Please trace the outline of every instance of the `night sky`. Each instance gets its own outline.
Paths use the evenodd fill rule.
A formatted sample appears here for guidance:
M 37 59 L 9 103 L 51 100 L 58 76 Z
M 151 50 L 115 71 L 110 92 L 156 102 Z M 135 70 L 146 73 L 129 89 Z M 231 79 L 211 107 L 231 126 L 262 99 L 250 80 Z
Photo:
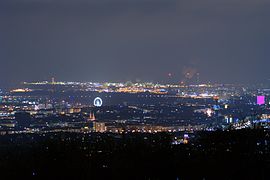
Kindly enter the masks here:
M 23 81 L 44 80 L 54 77 L 58 80 L 83 81 L 120 81 L 135 80 L 161 82 L 171 81 L 178 82 L 184 79 L 185 73 L 189 72 L 193 74 L 199 73 L 202 82 L 238 83 L 253 82 L 261 82 L 270 78 L 270 0 L 0 0 L 0 58 L 1 62 L 0 85 L 4 86 Z M 168 78 L 168 73 L 172 73 L 172 77 Z

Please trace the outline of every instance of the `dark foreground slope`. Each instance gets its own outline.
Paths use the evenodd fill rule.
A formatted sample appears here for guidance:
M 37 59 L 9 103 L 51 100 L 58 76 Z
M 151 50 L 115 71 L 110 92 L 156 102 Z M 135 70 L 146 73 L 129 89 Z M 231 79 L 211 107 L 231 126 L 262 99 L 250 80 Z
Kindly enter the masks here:
M 267 131 L 259 130 L 245 130 L 243 131 L 217 132 L 204 132 L 196 133 L 194 139 L 192 139 L 188 145 L 171 145 L 171 141 L 175 135 L 171 134 L 126 134 L 122 135 L 104 134 L 72 134 L 70 133 L 20 135 L 6 135 L 0 137 L 0 173 L 1 179 L 9 178 L 10 179 L 89 179 L 162 179 L 184 180 L 197 179 L 203 180 L 214 179 L 270 179 L 270 157 L 269 150 L 270 139 Z

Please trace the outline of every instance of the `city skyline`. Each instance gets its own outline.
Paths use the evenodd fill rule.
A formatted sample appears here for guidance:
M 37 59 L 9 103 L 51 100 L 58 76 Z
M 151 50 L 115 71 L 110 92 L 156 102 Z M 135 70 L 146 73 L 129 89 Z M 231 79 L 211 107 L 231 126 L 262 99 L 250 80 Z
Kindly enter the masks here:
M 0 171 L 2 179 L 97 179 L 138 180 L 142 179 L 173 180 L 230 180 L 253 179 L 264 180 L 269 179 L 270 165 L 270 50 L 270 0 L 0 0 Z

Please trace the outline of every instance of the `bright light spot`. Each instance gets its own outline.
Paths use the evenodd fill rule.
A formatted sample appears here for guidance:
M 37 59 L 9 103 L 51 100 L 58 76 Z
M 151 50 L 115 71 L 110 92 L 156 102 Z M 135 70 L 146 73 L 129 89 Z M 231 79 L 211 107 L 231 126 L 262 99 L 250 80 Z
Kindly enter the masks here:
M 101 107 L 103 103 L 102 99 L 100 97 L 96 97 L 94 100 L 94 106 L 99 107 Z

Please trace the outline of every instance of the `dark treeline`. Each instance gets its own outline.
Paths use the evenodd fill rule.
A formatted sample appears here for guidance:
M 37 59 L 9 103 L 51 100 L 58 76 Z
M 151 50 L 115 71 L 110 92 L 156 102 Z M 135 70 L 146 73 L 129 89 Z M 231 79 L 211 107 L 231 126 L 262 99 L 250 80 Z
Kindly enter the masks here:
M 153 134 L 124 134 L 120 135 L 110 134 L 80 134 L 66 133 L 46 134 L 6 135 L 0 137 L 0 171 L 1 177 L 19 179 L 126 179 L 166 179 L 183 180 L 198 179 L 202 180 L 215 179 L 270 179 L 270 157 L 269 150 L 270 138 L 267 131 L 261 130 L 242 130 L 240 131 L 230 131 L 200 132 L 195 134 L 195 138 L 191 139 L 188 145 L 171 145 L 171 142 L 175 135 L 163 133 Z

